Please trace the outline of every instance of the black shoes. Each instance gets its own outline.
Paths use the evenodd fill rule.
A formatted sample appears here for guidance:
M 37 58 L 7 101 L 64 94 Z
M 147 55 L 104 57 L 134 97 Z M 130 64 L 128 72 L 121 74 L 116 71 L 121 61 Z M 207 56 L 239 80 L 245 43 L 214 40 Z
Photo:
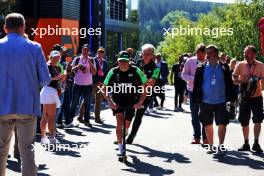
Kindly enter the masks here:
M 222 156 L 226 154 L 227 150 L 224 146 L 223 144 L 222 144 L 217 147 L 216 147 L 213 145 L 211 145 L 207 144 L 205 148 L 208 150 L 207 153 L 208 154 L 216 154 Z
M 213 145 L 207 145 L 209 146 L 205 147 L 208 151 L 205 153 L 210 154 L 216 154 L 217 152 L 217 148 Z
M 181 112 L 185 112 L 185 110 L 181 107 L 177 109 L 179 110 L 177 111 Z
M 238 150 L 239 151 L 250 151 L 250 145 L 246 143 L 242 145 Z
M 263 153 L 263 151 L 260 146 L 259 143 L 254 143 L 252 149 L 254 152 L 259 153 L 257 154 Z
M 78 123 L 84 123 L 85 122 L 83 118 L 83 117 L 80 116 L 76 119 L 80 122 Z
M 177 108 L 176 109 L 175 107 L 174 112 L 185 112 L 185 110 L 181 107 Z
M 92 124 L 88 121 L 89 122 L 84 122 L 84 125 L 90 128 L 92 127 Z
M 95 118 L 95 123 L 102 124 L 103 124 L 103 121 L 99 118 Z
M 260 143 L 254 143 L 252 149 L 254 152 L 259 153 L 263 153 L 263 151 L 260 145 L 258 144 Z M 240 151 L 250 151 L 250 145 L 248 144 L 244 144 L 237 150 Z
M 221 156 L 225 155 L 227 151 L 227 150 L 224 146 L 223 144 L 222 144 L 218 146 L 218 150 L 217 154 Z

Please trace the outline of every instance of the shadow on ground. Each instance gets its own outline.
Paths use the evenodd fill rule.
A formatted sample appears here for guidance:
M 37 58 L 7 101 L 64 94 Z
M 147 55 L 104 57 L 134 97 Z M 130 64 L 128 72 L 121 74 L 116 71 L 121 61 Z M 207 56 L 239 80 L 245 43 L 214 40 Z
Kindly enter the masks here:
M 77 157 L 81 157 L 79 150 L 82 150 L 82 148 L 88 146 L 89 142 L 74 142 L 64 139 L 59 139 L 60 143 L 58 146 L 57 148 L 56 146 L 56 151 L 52 152 L 51 150 L 51 152 L 56 155 L 66 156 Z
M 235 166 L 247 166 L 250 168 L 258 170 L 264 170 L 264 162 L 262 161 L 257 160 L 250 158 L 250 157 L 249 153 L 234 151 L 228 151 L 225 156 L 221 156 L 215 155 L 214 158 L 217 161 L 221 163 L 222 163 Z M 260 156 L 262 155 L 257 155 Z M 262 157 L 263 159 L 263 154 Z
M 185 164 L 191 163 L 190 159 L 181 154 L 177 153 L 171 153 L 163 151 L 156 150 L 139 144 L 137 144 L 133 145 L 141 148 L 145 150 L 145 152 L 139 152 L 131 150 L 126 150 L 132 153 L 139 154 L 143 154 L 148 156 L 146 157 L 155 157 L 163 159 L 165 159 L 164 162 L 172 163 L 170 162 L 174 161 L 180 163 L 187 163 Z
M 149 163 L 143 162 L 140 160 L 135 156 L 130 156 L 132 159 L 132 163 L 127 163 L 127 167 L 130 167 L 127 169 L 122 169 L 123 171 L 127 171 L 133 173 L 142 174 L 146 174 L 151 176 L 155 176 L 170 175 L 174 173 L 174 171 L 169 169 L 165 169 L 161 167 L 153 165 Z
M 127 171 L 132 173 L 143 174 L 147 174 L 151 176 L 153 176 L 160 175 L 158 176 L 166 175 L 170 175 L 174 174 L 174 171 L 169 169 L 167 169 L 157 166 L 142 161 L 137 157 L 132 155 L 128 156 L 132 158 L 132 163 L 127 163 L 127 167 L 129 167 L 128 169 L 124 169 L 122 170 Z M 141 148 L 146 151 L 142 152 L 138 152 L 133 150 L 126 150 L 129 152 L 134 154 L 145 155 L 152 158 L 153 157 L 157 158 L 164 159 L 164 163 L 165 162 L 171 163 L 173 161 L 180 163 L 184 163 L 187 164 L 192 162 L 188 158 L 181 154 L 175 153 L 170 153 L 162 151 L 155 150 L 148 147 L 141 145 L 137 144 L 133 146 L 136 146 Z
M 7 164 L 6 168 L 13 171 L 17 173 L 21 173 L 21 163 L 20 161 L 8 160 L 7 159 Z M 38 173 L 36 174 L 39 176 L 49 176 L 49 174 L 41 173 L 40 172 L 44 170 L 48 170 L 48 168 L 46 166 L 48 165 L 44 164 L 40 164 L 37 168 Z

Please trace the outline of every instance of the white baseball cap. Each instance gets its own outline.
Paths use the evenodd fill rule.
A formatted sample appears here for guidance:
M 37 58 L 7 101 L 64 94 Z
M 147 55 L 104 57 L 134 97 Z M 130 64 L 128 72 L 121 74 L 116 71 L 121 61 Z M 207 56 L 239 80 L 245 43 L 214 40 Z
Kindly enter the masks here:
M 61 56 L 59 51 L 53 50 L 51 51 L 49 57 L 50 55 L 50 58 L 58 57 L 59 56 L 60 57 Z

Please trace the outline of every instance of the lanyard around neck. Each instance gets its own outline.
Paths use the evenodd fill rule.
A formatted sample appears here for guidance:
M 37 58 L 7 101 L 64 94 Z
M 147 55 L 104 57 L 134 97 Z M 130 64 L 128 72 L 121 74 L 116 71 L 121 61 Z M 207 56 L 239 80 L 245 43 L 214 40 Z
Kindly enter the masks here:
M 251 65 L 253 65 L 253 71 L 251 73 L 251 69 L 252 70 L 250 65 L 248 63 L 247 65 L 248 71 L 251 78 L 254 74 L 256 67 L 255 62 Z

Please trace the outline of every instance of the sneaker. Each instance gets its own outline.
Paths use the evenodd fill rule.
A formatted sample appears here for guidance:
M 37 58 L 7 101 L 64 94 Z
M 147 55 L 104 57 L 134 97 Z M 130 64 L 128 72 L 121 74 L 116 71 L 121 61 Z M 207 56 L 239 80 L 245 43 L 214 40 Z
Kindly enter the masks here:
M 200 139 L 196 138 L 194 138 L 191 143 L 192 144 L 200 144 Z
M 216 154 L 217 152 L 217 148 L 213 145 L 208 145 L 207 151 L 208 150 L 206 153 L 209 154 Z
M 127 145 L 128 144 L 132 144 L 134 139 L 136 135 L 130 134 L 126 140 Z
M 248 144 L 244 144 L 237 150 L 240 151 L 250 151 L 250 145 Z
M 159 107 L 159 104 L 154 104 L 153 108 L 154 107 Z
M 165 107 L 161 107 L 160 109 L 161 111 L 165 111 L 167 109 Z
M 84 119 L 83 118 L 79 116 L 77 119 L 80 123 L 84 123 Z
M 50 140 L 50 144 L 55 145 L 59 143 L 59 141 L 54 137 L 49 139 Z
M 157 110 L 153 108 L 154 109 L 149 109 L 150 114 L 151 113 L 153 113 L 157 112 Z
M 47 136 L 43 137 L 41 139 L 41 145 L 49 145 L 50 143 L 50 141 Z
M 227 150 L 224 146 L 223 144 L 222 144 L 218 146 L 218 150 L 217 154 L 220 155 L 225 155 L 227 151 Z
M 119 150 L 118 148 L 117 152 L 117 156 L 122 156 L 124 152 L 122 151 L 124 150 Z
M 103 124 L 103 121 L 99 118 L 95 118 L 95 123 L 102 124 Z
M 155 108 L 158 110 L 162 110 L 162 107 L 159 106 Z
M 92 124 L 89 122 L 84 122 L 84 125 L 90 128 L 92 127 Z
M 60 138 L 64 138 L 65 136 L 66 135 L 56 130 L 56 132 L 55 137 Z
M 148 107 L 145 112 L 145 115 L 149 115 L 150 112 Z
M 180 112 L 184 112 L 185 110 L 181 107 L 177 110 Z
M 174 108 L 174 112 L 179 112 L 179 108 Z
M 63 129 L 65 127 L 63 126 L 65 125 L 56 123 L 56 127 L 60 129 Z
M 254 143 L 252 149 L 254 152 L 259 153 L 263 153 L 263 149 L 262 151 L 260 144 L 259 146 L 259 143 Z
M 118 145 L 117 156 L 121 156 L 125 154 L 124 153 L 123 145 L 121 144 Z
M 70 124 L 64 124 L 64 127 L 67 128 L 72 128 L 76 126 L 72 123 L 68 123 Z

